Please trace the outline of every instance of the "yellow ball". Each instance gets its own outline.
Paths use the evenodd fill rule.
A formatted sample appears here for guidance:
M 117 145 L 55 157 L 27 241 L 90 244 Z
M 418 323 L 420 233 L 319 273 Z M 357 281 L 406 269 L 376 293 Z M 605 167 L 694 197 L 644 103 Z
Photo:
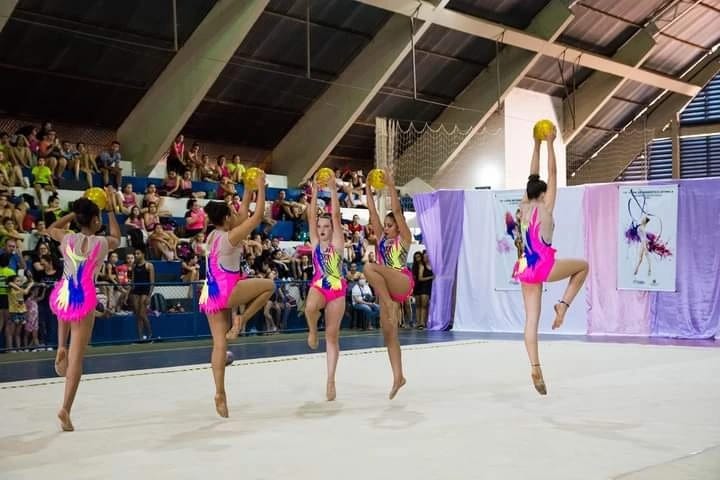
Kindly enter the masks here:
M 368 174 L 366 180 L 367 182 L 373 189 L 378 190 L 385 188 L 385 174 L 384 170 L 380 169 L 372 169 Z
M 97 187 L 86 189 L 84 197 L 90 200 L 98 206 L 100 210 L 104 210 L 107 204 L 107 196 L 105 191 L 101 188 Z
M 243 178 L 243 183 L 246 188 L 250 188 L 252 191 L 257 189 L 256 181 L 258 177 L 263 173 L 262 169 L 255 167 L 251 167 L 244 171 Z
M 315 179 L 319 187 L 327 187 L 331 180 L 334 179 L 335 175 L 333 170 L 326 167 L 324 167 L 317 171 Z
M 533 131 L 533 135 L 535 139 L 539 141 L 546 140 L 547 136 L 553 131 L 554 125 L 551 120 L 544 119 L 537 122 L 534 126 Z

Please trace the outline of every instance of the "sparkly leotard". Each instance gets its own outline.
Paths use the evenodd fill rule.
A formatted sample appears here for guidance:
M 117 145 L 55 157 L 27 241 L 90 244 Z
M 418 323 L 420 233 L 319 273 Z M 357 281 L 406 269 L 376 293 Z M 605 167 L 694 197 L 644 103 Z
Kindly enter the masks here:
M 87 236 L 81 233 L 65 235 L 60 246 L 64 259 L 64 270 L 62 278 L 55 285 L 50 296 L 50 308 L 60 320 L 66 322 L 79 322 L 95 309 L 97 302 L 97 296 L 95 286 L 95 280 L 102 265 L 103 259 L 107 258 L 108 246 L 107 239 L 99 236 Z
M 208 236 L 209 251 L 207 257 L 207 269 L 206 279 L 201 290 L 199 301 L 200 310 L 204 313 L 215 313 L 228 308 L 228 301 L 233 289 L 238 282 L 246 278 L 241 266 L 243 255 L 243 248 L 231 246 L 228 236 L 228 232 L 215 230 Z
M 523 283 L 533 284 L 545 282 L 549 276 L 555 262 L 555 256 L 556 250 L 549 244 L 545 242 L 540 233 L 540 223 L 538 220 L 539 213 L 537 208 L 533 208 L 529 223 L 524 218 L 521 222 L 521 233 L 524 244 L 522 254 L 516 262 L 513 271 L 513 278 Z
M 347 282 L 342 276 L 342 257 L 336 250 L 332 244 L 323 252 L 319 243 L 313 250 L 313 255 L 314 275 L 311 284 L 312 288 L 316 289 L 322 293 L 327 303 L 339 298 L 344 298 L 347 290 Z
M 409 281 L 409 286 L 407 291 L 400 294 L 396 294 L 390 293 L 391 298 L 396 302 L 403 303 L 412 295 L 414 288 L 414 281 L 412 273 L 407 266 L 407 260 L 408 252 L 407 248 L 403 245 L 399 236 L 392 239 L 383 236 L 378 245 L 378 253 L 377 257 L 380 264 L 399 271 L 406 275 Z

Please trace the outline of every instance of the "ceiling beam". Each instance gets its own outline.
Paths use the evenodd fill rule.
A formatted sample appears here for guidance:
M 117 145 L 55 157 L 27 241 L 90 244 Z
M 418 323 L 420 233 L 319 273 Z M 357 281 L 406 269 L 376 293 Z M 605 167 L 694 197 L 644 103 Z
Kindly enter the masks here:
M 190 37 L 169 63 L 118 129 L 117 136 L 122 145 L 123 156 L 132 162 L 137 175 L 147 174 L 168 149 L 175 136 L 179 134 L 190 117 L 200 104 L 266 7 L 268 0 L 243 0 L 242 2 L 222 1 L 215 4 Z
M 638 117 L 613 138 L 599 151 L 577 168 L 568 179 L 568 184 L 573 185 L 596 182 L 611 182 L 615 180 L 620 172 L 624 170 L 645 147 L 648 142 L 657 136 L 668 136 L 661 133 L 678 112 L 682 111 L 692 99 L 680 94 L 666 92 L 664 98 L 660 99 L 643 115 Z M 703 86 L 720 72 L 720 50 L 716 50 L 688 72 L 684 77 L 694 83 Z
M 17 0 L 0 0 L 0 32 L 3 30 L 5 25 L 9 19 L 18 2 Z
M 450 29 L 513 46 L 554 58 L 561 58 L 569 63 L 599 71 L 691 97 L 695 96 L 701 90 L 698 85 L 677 80 L 671 77 L 628 65 L 610 58 L 587 51 L 556 43 L 527 32 L 444 8 L 438 8 L 430 2 L 421 0 L 355 0 L 359 2 L 407 16 L 414 16 L 418 19 L 436 24 Z
M 468 134 L 436 168 L 435 178 L 441 174 L 454 160 L 471 139 L 497 110 L 499 104 L 535 64 L 540 58 L 540 54 L 513 47 L 506 47 L 501 50 L 498 57 L 492 60 L 488 68 L 479 74 L 452 103 L 452 108 L 446 108 L 433 123 L 434 128 L 440 125 L 459 125 L 464 128 L 471 127 Z M 563 0 L 553 0 L 534 17 L 526 31 L 529 33 L 551 41 L 557 38 L 573 19 L 573 15 Z M 418 139 L 419 144 L 429 140 L 423 136 Z M 410 149 L 423 147 L 420 145 L 414 145 Z M 397 180 L 401 183 L 410 178 Z M 403 165 L 402 158 L 397 164 Z M 423 180 L 431 182 L 432 178 Z M 498 68 L 500 75 L 498 80 Z
M 313 104 L 272 152 L 271 159 L 273 170 L 287 175 L 289 185 L 297 184 L 313 173 L 330 154 L 335 147 L 409 53 L 413 43 L 417 43 L 432 25 L 428 22 L 415 22 L 415 36 L 410 36 L 410 20 L 404 15 L 393 15 L 373 38 L 345 69 L 331 86 Z M 443 8 L 450 0 L 436 0 L 435 3 L 427 3 L 428 8 Z
M 617 76 L 602 72 L 594 72 L 581 84 L 577 90 L 563 100 L 564 117 L 563 136 L 564 140 L 568 145 L 620 89 L 626 80 Z M 654 38 L 657 28 L 652 24 L 646 28 L 637 32 L 622 46 L 618 50 L 613 59 L 633 67 L 641 65 L 647 58 L 656 44 Z

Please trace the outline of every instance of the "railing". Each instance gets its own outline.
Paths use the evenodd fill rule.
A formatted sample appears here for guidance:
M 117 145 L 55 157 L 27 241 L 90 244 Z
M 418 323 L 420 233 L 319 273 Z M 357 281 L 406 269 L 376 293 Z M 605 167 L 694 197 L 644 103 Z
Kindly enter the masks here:
M 131 311 L 122 308 L 123 299 L 128 298 L 127 304 L 132 306 L 132 292 L 134 288 L 149 287 L 149 284 L 131 284 L 121 285 L 97 282 L 96 287 L 99 302 L 91 343 L 93 345 L 123 344 L 163 340 L 181 340 L 204 339 L 211 336 L 206 316 L 199 311 L 199 294 L 202 282 L 166 282 L 152 284 L 147 317 L 151 326 L 152 336 L 138 330 L 138 317 Z M 259 312 L 247 322 L 244 335 L 259 335 L 273 333 L 301 332 L 307 330 L 305 319 L 301 312 L 309 287 L 309 282 L 294 280 L 277 280 L 273 304 Z M 44 347 L 57 347 L 57 319 L 49 309 L 49 305 L 46 301 L 38 303 L 40 343 Z M 348 292 L 348 302 L 342 327 L 361 326 L 361 320 L 353 309 Z M 0 334 L 0 352 L 5 350 L 5 336 Z M 46 299 L 54 284 L 48 284 Z M 37 347 L 28 346 L 20 348 L 32 350 Z

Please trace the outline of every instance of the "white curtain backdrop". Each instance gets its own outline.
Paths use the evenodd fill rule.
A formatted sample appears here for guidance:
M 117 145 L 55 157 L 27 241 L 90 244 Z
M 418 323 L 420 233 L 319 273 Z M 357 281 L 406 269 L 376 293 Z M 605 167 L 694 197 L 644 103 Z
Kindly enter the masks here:
M 465 191 L 463 239 L 458 263 L 456 305 L 453 331 L 522 332 L 524 327 L 524 312 L 521 291 L 495 291 L 496 248 L 493 192 L 487 190 Z M 585 258 L 583 207 L 584 187 L 559 188 L 554 215 L 556 224 L 553 245 L 558 250 L 556 258 Z M 584 287 L 575 299 L 567 314 L 562 329 L 552 332 L 551 327 L 554 316 L 553 304 L 562 298 L 567 281 L 546 284 L 543 299 L 543 312 L 541 317 L 539 331 L 543 333 L 572 334 L 585 334 L 587 330 L 586 312 L 587 308 L 586 292 Z

